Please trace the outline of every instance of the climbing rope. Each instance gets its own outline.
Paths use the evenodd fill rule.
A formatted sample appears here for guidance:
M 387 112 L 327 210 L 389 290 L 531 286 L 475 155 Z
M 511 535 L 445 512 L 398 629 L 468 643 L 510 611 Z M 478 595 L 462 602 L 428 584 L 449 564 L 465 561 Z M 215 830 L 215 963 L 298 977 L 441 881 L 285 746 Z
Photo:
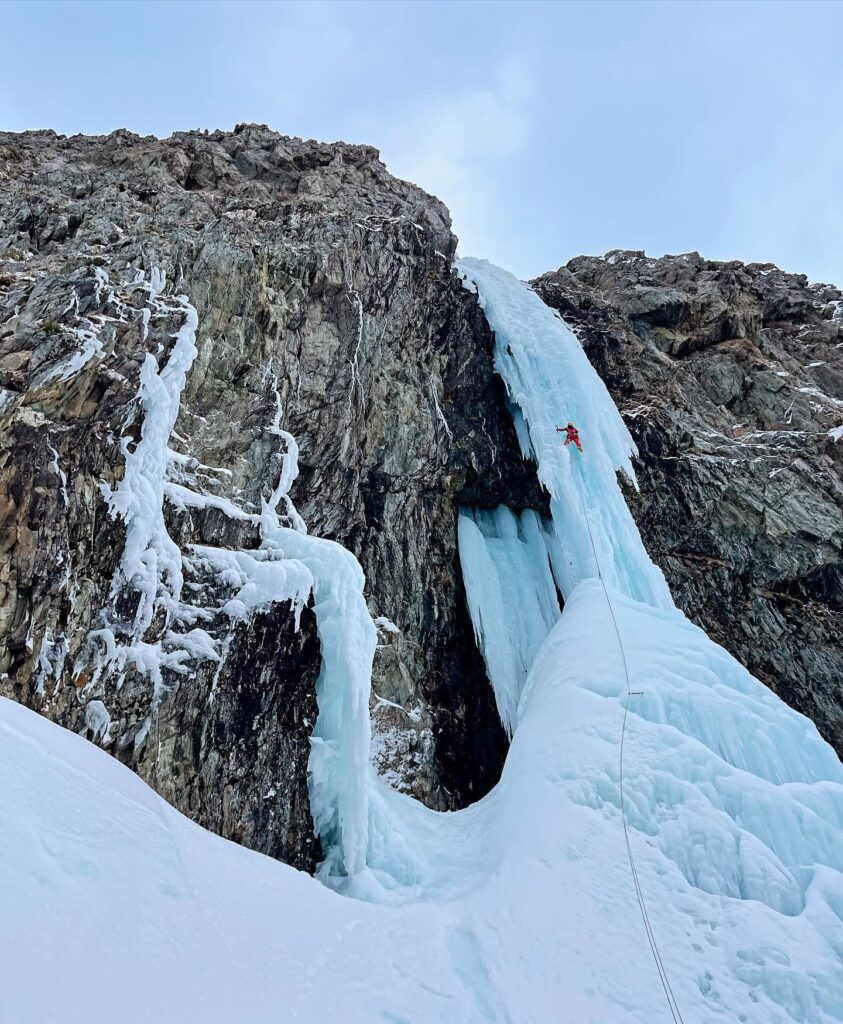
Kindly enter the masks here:
M 597 572 L 610 613 L 622 659 L 626 686 L 626 693 L 619 751 L 619 780 L 620 804 L 625 842 L 635 891 L 649 944 L 674 1024 L 685 1024 L 672 989 L 658 946 L 649 916 L 634 857 L 630 840 L 625 805 L 624 782 L 624 747 L 630 699 L 635 693 L 631 688 L 629 667 L 621 634 L 597 553 L 586 507 L 580 469 L 573 472 L 578 484 L 582 511 L 586 524 Z

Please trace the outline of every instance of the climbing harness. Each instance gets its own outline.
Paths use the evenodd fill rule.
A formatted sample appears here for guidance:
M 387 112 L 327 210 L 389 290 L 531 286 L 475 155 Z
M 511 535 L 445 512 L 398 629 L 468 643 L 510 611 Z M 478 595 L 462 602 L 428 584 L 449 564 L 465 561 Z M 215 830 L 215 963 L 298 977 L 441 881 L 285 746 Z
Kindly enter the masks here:
M 612 620 L 622 658 L 626 685 L 626 695 L 620 741 L 619 760 L 619 778 L 620 806 L 626 847 L 635 891 L 648 940 L 674 1024 L 685 1024 L 682 1017 L 665 969 L 649 917 L 635 862 L 629 835 L 625 806 L 624 787 L 624 746 L 630 698 L 642 692 L 631 690 L 630 675 L 626 654 L 618 624 L 600 564 L 586 508 L 580 470 L 576 469 L 573 473 L 577 480 L 583 516 L 585 520 L 598 575 Z

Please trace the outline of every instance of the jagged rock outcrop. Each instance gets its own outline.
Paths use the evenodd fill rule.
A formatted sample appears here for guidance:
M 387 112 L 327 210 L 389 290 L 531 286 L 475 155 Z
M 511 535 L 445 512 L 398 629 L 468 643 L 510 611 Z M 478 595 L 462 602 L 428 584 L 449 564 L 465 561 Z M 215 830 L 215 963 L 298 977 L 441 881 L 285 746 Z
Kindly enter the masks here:
M 679 606 L 785 700 L 814 720 L 825 737 L 843 754 L 843 481 L 843 443 L 832 434 L 843 422 L 843 292 L 766 265 L 706 261 L 696 253 L 652 259 L 639 252 L 616 251 L 603 258 L 581 257 L 533 282 L 541 297 L 573 326 L 620 407 L 639 448 L 638 475 L 640 494 L 630 494 L 630 504 L 650 554 L 664 571 Z
M 390 177 L 372 148 L 287 139 L 261 126 L 240 126 L 232 133 L 181 133 L 163 141 L 119 131 L 105 138 L 62 137 L 50 132 L 0 135 L 0 477 L 3 561 L 0 571 L 0 690 L 109 748 L 187 814 L 225 835 L 309 869 L 318 859 L 304 781 L 320 657 L 313 614 L 305 607 L 297 630 L 289 602 L 260 606 L 245 619 L 229 615 L 232 579 L 200 551 L 253 551 L 260 543 L 260 512 L 279 479 L 284 455 L 278 424 L 298 440 L 300 475 L 290 494 L 311 533 L 339 541 L 357 555 L 368 577 L 366 598 L 382 629 L 373 682 L 376 760 L 396 785 L 438 808 L 457 807 L 483 794 L 496 779 L 507 746 L 461 594 L 455 524 L 460 503 L 542 507 L 544 498 L 532 470 L 521 457 L 492 361 L 492 337 L 477 304 L 451 273 L 455 242 L 443 204 L 419 189 Z M 148 541 L 158 567 L 154 615 L 137 581 L 151 571 L 143 554 L 132 579 L 121 578 L 128 525 L 114 504 L 158 393 L 171 387 L 176 359 L 189 364 L 163 481 L 165 526 L 181 552 L 184 586 L 175 586 L 165 538 Z M 191 338 L 175 339 L 196 309 L 195 359 L 185 357 Z

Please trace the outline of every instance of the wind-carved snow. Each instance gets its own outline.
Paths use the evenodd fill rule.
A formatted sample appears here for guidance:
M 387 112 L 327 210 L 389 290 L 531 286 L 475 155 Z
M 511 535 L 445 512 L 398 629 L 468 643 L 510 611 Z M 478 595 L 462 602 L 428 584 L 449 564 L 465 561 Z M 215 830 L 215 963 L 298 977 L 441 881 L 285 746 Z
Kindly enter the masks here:
M 465 514 L 460 528 L 472 616 L 490 665 L 512 664 L 514 679 L 539 643 L 525 682 L 506 685 L 512 741 L 500 782 L 484 800 L 456 814 L 437 814 L 377 780 L 369 764 L 369 693 L 377 631 L 366 606 L 361 566 L 344 549 L 281 524 L 277 509 L 285 490 L 265 504 L 259 552 L 195 551 L 196 558 L 213 558 L 237 593 L 230 614 L 311 586 L 323 656 L 311 775 L 311 806 L 327 856 L 321 877 L 357 899 L 342 900 L 302 875 L 202 832 L 165 805 L 122 766 L 16 705 L 0 700 L 0 783 L 10 827 L 0 829 L 4 1003 L 17 1024 L 41 1020 L 92 1021 L 89 963 L 98 963 L 101 1021 L 123 995 L 128 977 L 157 977 L 131 1024 L 147 1019 L 251 1020 L 262 1024 L 285 1018 L 478 1024 L 552 1021 L 653 1023 L 669 1019 L 662 982 L 648 950 L 625 845 L 623 808 L 644 899 L 670 985 L 687 1024 L 829 1024 L 843 1021 L 843 767 L 809 721 L 789 708 L 672 606 L 662 576 L 649 560 L 615 481 L 617 467 L 631 473 L 629 437 L 608 395 L 570 333 L 525 285 L 487 264 L 464 260 L 460 268 L 475 281 L 496 335 L 500 367 L 551 500 L 552 526 L 505 510 Z M 19 938 L 45 933 L 64 951 L 49 987 L 41 984 L 35 944 Z M 565 449 L 554 428 L 572 419 L 581 430 L 584 456 Z M 505 658 L 490 647 L 489 630 L 506 621 Z M 526 604 L 535 608 L 525 636 L 510 628 Z M 618 749 L 627 701 L 623 807 Z M 566 600 L 561 616 L 551 608 L 554 578 Z M 183 955 L 162 957 L 176 934 Z

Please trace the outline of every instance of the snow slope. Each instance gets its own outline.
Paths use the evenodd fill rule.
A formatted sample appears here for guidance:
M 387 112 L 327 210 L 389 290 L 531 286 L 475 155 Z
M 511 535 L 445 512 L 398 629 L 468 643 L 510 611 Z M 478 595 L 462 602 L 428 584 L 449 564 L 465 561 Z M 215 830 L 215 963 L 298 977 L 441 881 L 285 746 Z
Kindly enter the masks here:
M 629 872 L 618 805 L 618 741 L 623 709 L 618 652 L 603 640 L 611 622 L 599 583 L 582 583 L 543 647 L 530 677 L 503 779 L 486 799 L 463 813 L 441 816 L 390 793 L 394 822 L 425 868 L 413 886 L 397 886 L 376 902 L 343 898 L 303 874 L 217 838 L 181 817 L 110 756 L 15 704 L 0 701 L 2 907 L 0 1021 L 110 1021 L 117 1005 L 125 1021 L 370 1021 L 653 1022 L 670 1019 L 646 944 Z M 771 1023 L 843 1020 L 841 831 L 843 798 L 839 763 L 804 717 L 781 713 L 780 702 L 674 611 L 654 612 L 618 595 L 617 603 L 636 678 L 644 678 L 627 739 L 628 801 L 637 861 L 669 977 L 686 1021 Z M 699 708 L 694 723 L 686 721 L 689 701 Z
M 362 596 L 362 573 L 347 551 L 278 524 L 275 506 L 286 493 L 280 483 L 263 517 L 264 560 L 309 571 L 326 658 L 320 685 L 315 800 L 329 854 L 324 876 L 343 896 L 282 865 L 220 840 L 189 823 L 106 754 L 17 706 L 0 700 L 0 907 L 1 1023 L 179 1020 L 452 1022 L 650 1024 L 673 1019 L 646 938 L 625 844 L 618 759 L 626 705 L 623 803 L 641 889 L 676 1003 L 687 1024 L 843 1022 L 843 767 L 809 721 L 786 706 L 673 607 L 660 573 L 648 558 L 615 481 L 615 469 L 629 468 L 631 442 L 608 395 L 568 330 L 526 286 L 488 264 L 465 260 L 460 267 L 476 284 L 497 337 L 499 367 L 551 498 L 552 525 L 502 512 L 463 515 L 460 538 L 472 615 L 513 740 L 500 783 L 485 799 L 458 814 L 436 814 L 376 780 L 361 754 L 369 740 L 365 700 L 375 633 Z M 562 447 L 554 427 L 569 418 L 580 427 L 586 449 L 582 458 Z M 554 579 L 565 599 L 564 613 L 552 608 Z M 629 669 L 629 692 L 612 612 Z
M 410 991 L 423 1020 L 447 1019 L 448 1007 L 460 1005 L 462 985 L 450 973 L 437 923 L 416 925 L 416 915 L 344 900 L 306 875 L 207 833 L 172 809 L 132 773 L 102 751 L 6 699 L 0 700 L 0 897 L 2 976 L 0 987 L 0 1021 L 7 1024 L 96 1024 L 117 1019 L 134 1024 L 244 1022 L 401 1020 Z M 432 991 L 426 987 L 430 974 L 441 978 Z

